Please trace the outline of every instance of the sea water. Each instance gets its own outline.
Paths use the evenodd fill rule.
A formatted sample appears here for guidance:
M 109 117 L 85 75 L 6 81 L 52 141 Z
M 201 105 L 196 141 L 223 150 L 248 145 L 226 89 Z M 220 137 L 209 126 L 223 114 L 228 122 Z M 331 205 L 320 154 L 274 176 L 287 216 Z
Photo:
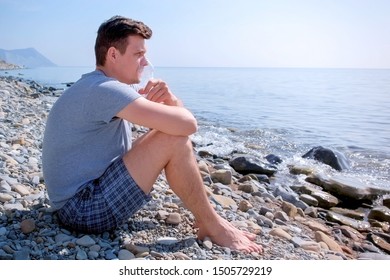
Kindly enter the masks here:
M 234 151 L 241 151 L 257 155 L 261 157 L 271 153 L 276 154 L 286 161 L 299 160 L 303 154 L 316 145 L 335 149 L 345 154 L 351 162 L 351 169 L 347 172 L 367 182 L 390 188 L 390 70 L 384 69 L 312 69 L 290 68 L 181 68 L 155 67 L 154 76 L 166 81 L 174 94 L 183 100 L 185 104 L 196 116 L 200 125 L 198 133 L 193 136 L 193 140 L 202 148 L 221 156 L 227 155 Z M 43 68 L 0 71 L 0 75 L 11 75 L 33 80 L 50 86 L 66 88 L 67 83 L 75 82 L 82 74 L 93 70 L 93 67 L 52 67 Z

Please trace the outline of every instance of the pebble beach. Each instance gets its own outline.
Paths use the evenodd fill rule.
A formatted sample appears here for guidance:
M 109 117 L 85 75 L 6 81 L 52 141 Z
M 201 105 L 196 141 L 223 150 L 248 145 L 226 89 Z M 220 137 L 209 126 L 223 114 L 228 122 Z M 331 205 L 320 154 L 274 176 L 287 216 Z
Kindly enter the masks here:
M 96 235 L 70 231 L 59 224 L 55 212 L 51 211 L 41 168 L 41 148 L 46 119 L 53 104 L 63 90 L 43 86 L 35 82 L 11 77 L 0 77 L 0 260 L 128 260 L 132 259 L 165 260 L 353 260 L 361 259 L 390 260 L 390 188 L 373 186 L 344 175 L 338 169 L 323 175 L 314 165 L 293 165 L 282 169 L 277 155 L 259 158 L 237 152 L 221 158 L 194 142 L 194 150 L 210 202 L 220 215 L 240 229 L 258 234 L 256 242 L 263 245 L 264 253 L 243 254 L 214 244 L 208 239 L 198 241 L 193 216 L 183 205 L 180 199 L 170 189 L 165 177 L 161 174 L 152 191 L 153 200 L 115 231 Z M 137 137 L 147 130 L 141 127 L 134 127 L 132 136 Z

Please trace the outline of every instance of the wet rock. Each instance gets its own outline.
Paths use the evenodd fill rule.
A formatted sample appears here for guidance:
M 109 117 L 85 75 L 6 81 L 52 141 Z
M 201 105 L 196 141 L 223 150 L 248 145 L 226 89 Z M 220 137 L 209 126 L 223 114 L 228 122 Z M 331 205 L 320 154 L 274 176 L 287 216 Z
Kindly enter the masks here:
M 265 158 L 269 163 L 274 164 L 279 164 L 283 162 L 281 158 L 280 157 L 273 154 L 270 154 L 265 157 Z
M 357 220 L 350 218 L 334 212 L 330 211 L 329 211 L 326 216 L 327 220 L 341 224 L 349 226 L 359 231 L 367 231 L 371 227 L 369 223 L 365 221 Z
M 339 227 L 339 228 L 344 236 L 345 236 L 355 241 L 358 241 L 363 239 L 364 237 L 359 231 L 351 227 L 344 225 L 343 225 Z
M 318 190 L 315 191 L 311 193 L 312 198 L 313 196 L 318 202 L 318 206 L 322 208 L 328 209 L 335 206 L 339 204 L 339 200 L 334 196 L 328 193 Z
M 319 203 L 317 199 L 316 199 L 312 196 L 307 194 L 303 194 L 299 196 L 299 199 L 304 202 L 310 206 L 316 206 L 314 207 L 318 206 Z
M 387 198 L 383 198 L 382 204 L 384 205 L 382 206 L 385 206 L 389 208 L 390 208 L 390 198 L 389 197 Z
M 336 207 L 331 207 L 333 208 L 328 209 L 335 213 L 337 213 L 350 218 L 358 220 L 363 220 L 365 216 L 365 213 L 361 212 L 357 210 L 348 209 Z
M 275 166 L 268 163 L 263 162 L 259 159 L 253 156 L 245 155 L 241 155 L 235 157 L 229 161 L 229 163 L 233 168 L 236 171 L 244 175 L 252 173 L 259 174 L 263 174 L 271 176 L 278 170 Z
M 368 217 L 370 219 L 374 219 L 380 221 L 389 222 L 390 224 L 390 210 L 388 207 L 384 206 L 379 206 L 375 207 L 369 212 Z
M 387 253 L 390 253 L 390 243 L 388 242 L 383 238 L 375 233 L 370 233 L 367 235 L 367 239 L 369 240 L 379 248 Z
M 366 201 L 364 200 L 372 201 L 378 197 L 385 194 L 390 193 L 389 189 L 370 185 L 364 183 L 356 179 L 337 174 L 331 177 L 326 175 L 314 174 L 306 178 L 306 181 L 315 184 L 324 188 L 328 192 L 338 197 L 342 200 L 358 202 L 356 201 Z
M 350 165 L 346 157 L 341 153 L 335 150 L 332 150 L 328 148 L 325 148 L 321 146 L 318 146 L 313 148 L 302 156 L 304 158 L 309 158 L 314 159 L 325 164 L 326 164 L 339 171 L 347 169 L 349 169 Z
M 293 166 L 289 166 L 289 169 L 291 174 L 300 175 L 300 174 L 309 175 L 313 174 L 315 171 L 315 170 L 312 166 L 294 165 Z

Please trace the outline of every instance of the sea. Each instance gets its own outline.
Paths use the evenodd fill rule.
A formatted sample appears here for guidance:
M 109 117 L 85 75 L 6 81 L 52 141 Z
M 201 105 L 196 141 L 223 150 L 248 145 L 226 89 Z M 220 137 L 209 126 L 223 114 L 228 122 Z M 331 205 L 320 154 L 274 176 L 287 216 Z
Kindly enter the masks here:
M 330 172 L 326 167 L 309 160 L 302 159 L 302 155 L 314 147 L 319 146 L 336 150 L 344 154 L 350 163 L 350 169 L 342 172 L 347 176 L 351 176 L 370 184 L 390 188 L 390 69 L 338 69 L 296 68 L 225 68 L 155 67 L 154 77 L 165 80 L 174 94 L 178 96 L 198 119 L 199 131 L 191 137 L 198 149 L 206 150 L 220 156 L 226 156 L 234 152 L 241 152 L 263 157 L 270 154 L 278 155 L 286 166 L 290 164 L 309 164 Z M 74 82 L 83 74 L 94 70 L 94 67 L 49 67 L 45 68 L 10 70 L 0 71 L 0 76 L 13 76 L 35 81 L 47 86 L 66 89 L 67 84 Z

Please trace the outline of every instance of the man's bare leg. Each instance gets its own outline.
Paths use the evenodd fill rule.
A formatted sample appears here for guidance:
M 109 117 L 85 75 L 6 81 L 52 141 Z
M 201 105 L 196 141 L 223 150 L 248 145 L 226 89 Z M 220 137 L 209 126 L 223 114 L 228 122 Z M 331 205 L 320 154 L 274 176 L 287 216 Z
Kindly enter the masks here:
M 129 172 L 145 193 L 149 193 L 161 170 L 165 169 L 165 173 L 169 184 L 171 188 L 180 198 L 186 206 L 193 214 L 199 227 L 198 238 L 203 240 L 207 235 L 215 243 L 221 246 L 246 252 L 262 252 L 262 247 L 254 242 L 256 235 L 242 231 L 236 228 L 217 214 L 210 203 L 204 188 L 202 179 L 194 156 L 190 139 L 186 137 L 171 136 L 157 131 L 151 131 L 143 136 L 134 143 L 133 147 L 124 157 L 124 162 Z

